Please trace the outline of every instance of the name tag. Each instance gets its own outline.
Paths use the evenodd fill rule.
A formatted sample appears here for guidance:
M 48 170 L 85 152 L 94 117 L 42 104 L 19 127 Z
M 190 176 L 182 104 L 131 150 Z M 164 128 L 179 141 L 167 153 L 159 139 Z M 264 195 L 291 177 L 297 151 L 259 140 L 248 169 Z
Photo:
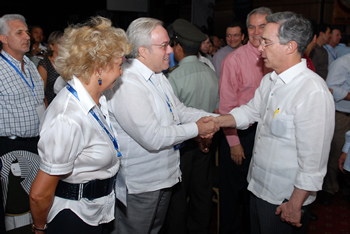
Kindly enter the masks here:
M 12 172 L 14 176 L 21 176 L 21 171 L 19 163 L 15 163 L 11 164 L 11 172 Z

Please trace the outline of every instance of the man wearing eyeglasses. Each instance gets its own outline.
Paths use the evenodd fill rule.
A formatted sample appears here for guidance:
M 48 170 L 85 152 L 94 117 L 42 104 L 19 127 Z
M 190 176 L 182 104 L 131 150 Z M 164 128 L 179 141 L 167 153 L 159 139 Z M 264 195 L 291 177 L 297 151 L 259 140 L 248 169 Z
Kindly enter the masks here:
M 186 107 L 174 94 L 170 84 L 162 72 L 169 67 L 169 54 L 173 51 L 169 44 L 169 38 L 167 32 L 163 27 L 161 21 L 149 18 L 140 18 L 135 20 L 130 24 L 126 33 L 129 41 L 134 45 L 132 52 L 127 56 L 128 60 L 123 65 L 123 73 L 111 91 L 106 93 L 109 109 L 112 113 L 111 118 L 112 127 L 116 130 L 122 156 L 121 161 L 122 166 L 118 173 L 116 184 L 116 194 L 118 199 L 116 207 L 115 220 L 115 228 L 112 233 L 158 233 L 164 221 L 171 194 L 171 187 L 181 181 L 181 172 L 179 167 L 180 159 L 179 151 L 183 142 L 199 135 L 208 137 L 220 129 L 213 121 L 214 117 L 200 118 L 206 116 L 215 115 L 204 111 Z
M 249 194 L 247 190 L 247 181 L 246 179 L 251 158 L 256 128 L 256 124 L 254 124 L 246 130 L 224 129 L 225 137 L 221 140 L 220 171 L 220 233 L 240 233 L 240 224 L 244 228 L 246 233 L 249 233 Z M 220 93 L 220 101 L 219 110 L 220 114 L 226 114 L 234 108 L 247 103 L 254 95 L 255 90 L 259 87 L 261 79 L 269 70 L 265 66 L 258 48 L 261 35 L 266 24 L 266 16 L 272 13 L 270 9 L 265 7 L 261 7 L 250 12 L 247 17 L 247 24 L 249 40 L 247 44 L 230 53 L 222 62 L 219 87 Z M 242 213 L 242 222 L 240 222 L 239 210 L 240 204 L 243 204 Z M 239 201 L 239 194 L 244 199 Z
M 238 129 L 246 129 L 253 123 L 258 122 L 252 159 L 247 179 L 249 183 L 248 190 L 252 193 L 250 198 L 251 233 L 271 234 L 290 233 L 305 233 L 308 225 L 312 203 L 316 198 L 316 192 L 322 189 L 323 179 L 327 170 L 327 160 L 334 129 L 334 100 L 326 84 L 317 74 L 307 68 L 306 60 L 301 58 L 311 39 L 312 35 L 311 25 L 309 21 L 291 12 L 279 12 L 266 17 L 267 22 L 260 40 L 259 50 L 266 66 L 274 71 L 264 76 L 253 98 L 246 104 L 234 109 L 227 115 L 218 117 L 218 121 L 221 127 L 234 127 Z
M 240 47 L 244 38 L 243 27 L 241 23 L 239 22 L 232 22 L 226 29 L 226 41 L 227 45 L 216 52 L 213 58 L 213 63 L 215 70 L 216 74 L 220 77 L 221 69 L 221 64 L 223 60 L 227 55 Z

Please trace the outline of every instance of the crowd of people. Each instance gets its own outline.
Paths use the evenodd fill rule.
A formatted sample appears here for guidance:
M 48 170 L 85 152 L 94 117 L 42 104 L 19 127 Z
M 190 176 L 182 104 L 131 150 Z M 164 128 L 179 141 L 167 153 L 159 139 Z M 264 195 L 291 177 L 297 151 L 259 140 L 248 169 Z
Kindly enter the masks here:
M 350 147 L 350 52 L 347 46 L 340 43 L 341 31 L 326 24 L 315 25 L 312 21 L 292 12 L 272 12 L 269 8 L 261 7 L 250 12 L 245 23 L 234 21 L 227 25 L 224 43 L 216 36 L 204 34 L 198 27 L 183 19 L 178 19 L 165 28 L 160 20 L 143 17 L 134 20 L 125 31 L 114 27 L 109 19 L 99 16 L 93 17 L 84 23 L 68 26 L 63 32 L 57 31 L 51 32 L 45 46 L 42 27 L 36 25 L 28 29 L 24 16 L 16 14 L 3 15 L 0 19 L 0 157 L 1 184 L 0 189 L 0 232 L 17 233 L 163 233 L 209 233 L 212 213 L 212 196 L 213 156 L 219 151 L 220 199 L 220 233 L 306 233 L 310 219 L 318 218 L 312 214 L 312 206 L 318 191 L 323 205 L 330 205 L 334 196 L 339 190 L 338 174 L 341 170 L 343 198 L 350 201 L 350 159 L 347 155 Z

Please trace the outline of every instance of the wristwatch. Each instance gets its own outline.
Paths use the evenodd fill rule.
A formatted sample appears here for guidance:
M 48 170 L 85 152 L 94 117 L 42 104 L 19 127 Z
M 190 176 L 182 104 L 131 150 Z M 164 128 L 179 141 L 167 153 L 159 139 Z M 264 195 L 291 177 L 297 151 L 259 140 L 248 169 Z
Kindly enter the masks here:
M 42 228 L 37 228 L 34 224 L 33 222 L 32 227 L 32 232 L 39 231 L 46 232 L 47 228 L 47 224 L 44 224 L 46 225 Z

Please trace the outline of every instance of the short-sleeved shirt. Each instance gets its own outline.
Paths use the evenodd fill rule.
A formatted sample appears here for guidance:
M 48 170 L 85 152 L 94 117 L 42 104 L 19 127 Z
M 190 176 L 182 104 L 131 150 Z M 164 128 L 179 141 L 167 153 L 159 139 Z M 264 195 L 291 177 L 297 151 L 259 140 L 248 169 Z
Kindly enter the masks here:
M 26 138 L 39 136 L 39 124 L 40 124 L 38 115 L 36 108 L 44 103 L 44 83 L 34 64 L 25 56 L 23 58 L 25 74 L 22 70 L 21 65 L 21 61 L 18 61 L 3 50 L 0 53 L 20 71 L 24 78 L 4 59 L 0 56 L 0 136 L 17 136 Z
M 66 87 L 60 92 L 48 108 L 43 117 L 43 122 L 40 131 L 40 139 L 38 145 L 38 150 L 40 158 L 40 169 L 44 172 L 50 175 L 69 175 L 62 180 L 69 183 L 78 184 L 97 179 L 101 180 L 110 178 L 116 174 L 119 168 L 120 162 L 116 151 L 112 142 L 106 133 L 89 111 L 92 109 L 103 123 L 107 129 L 111 132 L 109 119 L 110 115 L 107 109 L 107 104 L 104 96 L 100 97 L 101 111 L 78 79 L 74 77 L 69 83 L 78 93 L 79 101 Z M 109 222 L 114 219 L 115 192 L 114 191 L 108 195 L 91 201 L 84 198 L 78 201 L 61 198 L 55 196 L 52 206 L 48 215 L 47 222 L 50 222 L 62 209 L 70 209 L 85 222 L 93 226 Z

